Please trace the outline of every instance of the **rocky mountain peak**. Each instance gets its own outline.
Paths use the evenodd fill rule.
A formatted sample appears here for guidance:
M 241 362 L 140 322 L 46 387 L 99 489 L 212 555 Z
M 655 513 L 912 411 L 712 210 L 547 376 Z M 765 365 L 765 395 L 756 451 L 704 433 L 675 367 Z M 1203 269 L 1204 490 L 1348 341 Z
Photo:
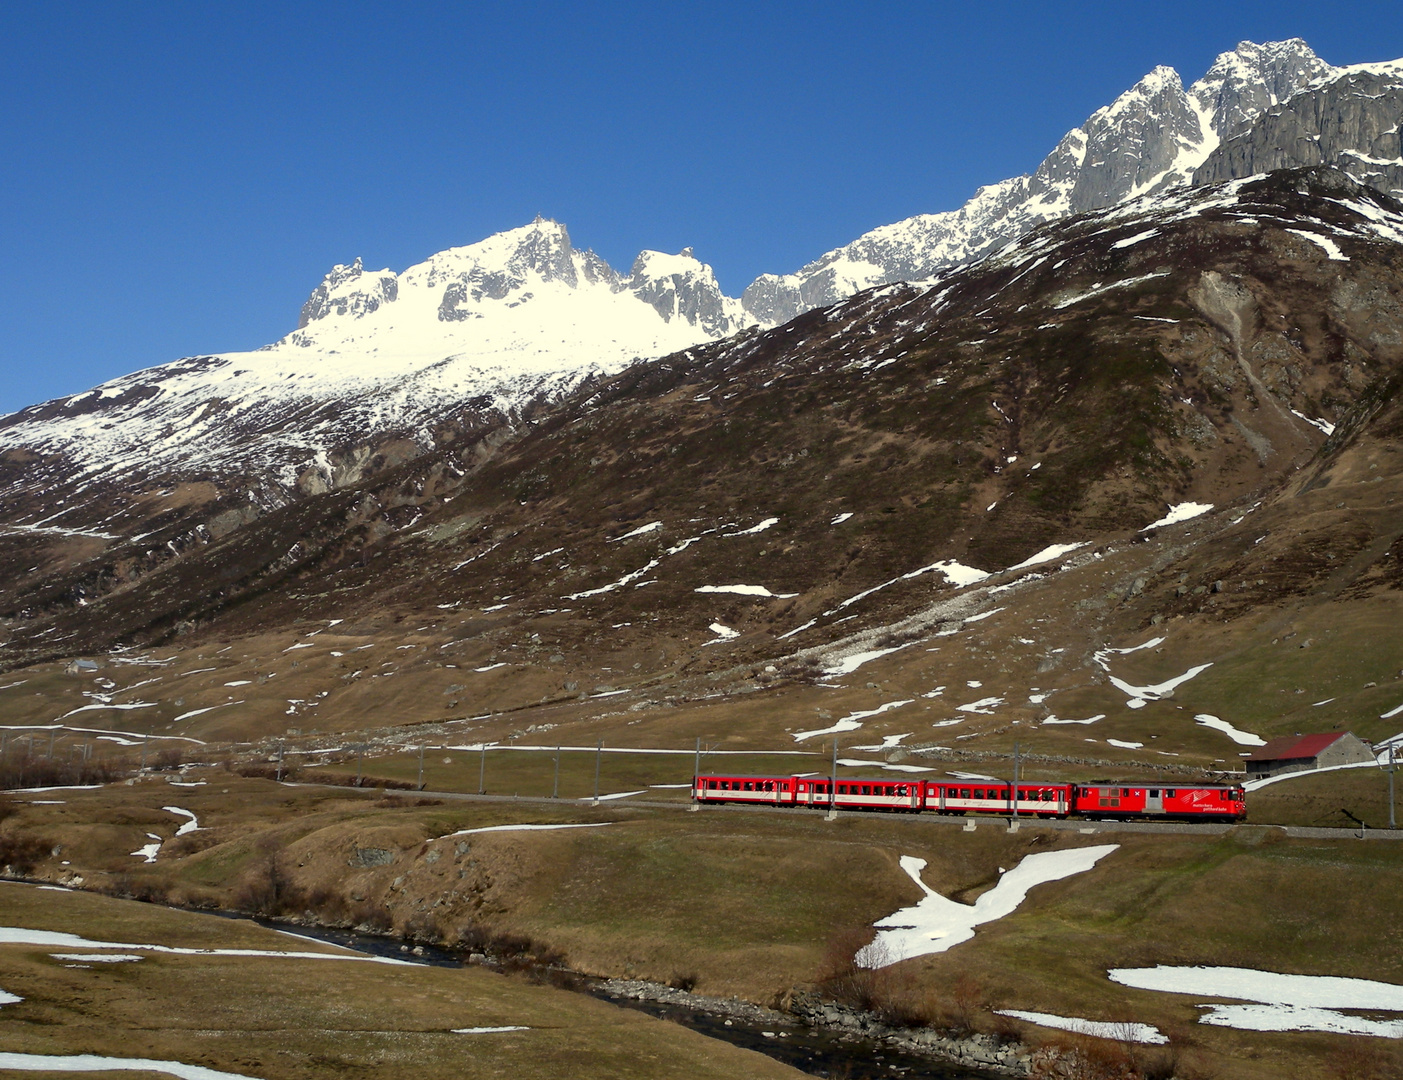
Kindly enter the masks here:
M 1234 50 L 1220 54 L 1205 75 L 1190 88 L 1189 93 L 1211 129 L 1221 139 L 1229 138 L 1268 110 L 1312 83 L 1330 76 L 1338 70 L 1319 58 L 1301 38 L 1263 43 L 1240 42 Z
M 358 256 L 350 266 L 336 264 L 311 294 L 301 309 L 298 326 L 299 330 L 316 321 L 331 315 L 358 317 L 377 310 L 382 304 L 394 301 L 397 297 L 398 287 L 396 275 L 387 268 L 369 276 L 364 271 L 362 259 Z

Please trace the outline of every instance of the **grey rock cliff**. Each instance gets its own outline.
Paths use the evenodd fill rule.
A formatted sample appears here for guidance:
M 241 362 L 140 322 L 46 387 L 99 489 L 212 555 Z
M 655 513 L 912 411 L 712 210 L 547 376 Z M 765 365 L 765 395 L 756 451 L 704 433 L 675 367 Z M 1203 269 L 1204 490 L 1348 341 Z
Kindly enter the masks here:
M 1214 151 L 1194 175 L 1195 184 L 1207 184 L 1287 168 L 1325 166 L 1336 168 L 1362 183 L 1389 194 L 1403 195 L 1403 147 L 1400 143 L 1400 120 L 1403 116 L 1403 66 L 1391 71 L 1381 67 L 1355 70 L 1297 94 L 1273 108 Z

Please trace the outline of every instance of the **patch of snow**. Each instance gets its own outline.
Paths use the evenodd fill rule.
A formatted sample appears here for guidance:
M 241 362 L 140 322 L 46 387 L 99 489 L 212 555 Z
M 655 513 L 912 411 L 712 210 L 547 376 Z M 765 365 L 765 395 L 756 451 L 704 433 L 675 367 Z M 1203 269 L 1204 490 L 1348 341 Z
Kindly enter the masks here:
M 641 789 L 639 790 L 602 794 L 597 797 L 598 801 L 614 800 L 626 798 L 641 794 L 645 794 L 647 789 Z M 580 800 L 583 801 L 592 801 L 587 797 Z
M 758 524 L 748 529 L 732 533 L 723 534 L 723 538 L 732 538 L 757 534 L 766 530 L 778 523 L 780 519 L 776 517 L 771 517 L 763 520 Z
M 1169 696 L 1176 687 L 1192 679 L 1214 664 L 1211 662 L 1191 668 L 1184 674 L 1159 684 L 1144 686 L 1135 686 L 1114 676 L 1109 676 L 1109 681 L 1130 698 L 1127 704 L 1131 709 L 1141 708 L 1149 701 L 1161 700 Z
M 708 627 L 717 637 L 716 641 L 724 641 L 733 639 L 740 636 L 739 632 L 718 622 L 713 622 Z M 706 644 L 712 644 L 716 642 L 709 642 Z
M 1193 519 L 1214 509 L 1214 504 L 1202 504 L 1191 502 L 1186 502 L 1171 506 L 1165 516 L 1143 527 L 1138 531 L 1144 531 L 1174 524 Z
M 1077 1034 L 1123 1042 L 1157 1045 L 1168 1044 L 1168 1038 L 1153 1026 L 1139 1023 L 1095 1021 L 1013 1009 L 997 1009 L 995 1013 L 1053 1029 L 1069 1031 Z
M 1349 257 L 1344 254 L 1335 240 L 1327 236 L 1302 230 L 1287 228 L 1285 231 L 1301 237 L 1325 251 L 1328 260 L 1335 261 L 1350 261 Z
M 111 963 L 138 962 L 145 958 L 136 954 L 106 953 L 52 953 L 52 958 L 64 961 Z
M 1290 410 L 1294 415 L 1320 430 L 1328 436 L 1332 435 L 1335 430 L 1335 425 L 1322 419 L 1314 419 L 1293 408 Z
M 734 585 L 714 586 L 704 586 L 695 588 L 693 592 L 708 594 L 733 594 L 757 596 L 771 598 L 791 598 L 798 595 L 797 593 L 775 594 L 764 586 L 738 584 Z
M 1019 563 L 1007 568 L 1008 571 L 1014 571 L 1051 561 L 1087 545 L 1088 541 L 1079 543 L 1050 545 Z
M 845 719 L 837 721 L 829 727 L 796 733 L 792 736 L 797 743 L 808 739 L 824 735 L 835 734 L 858 729 L 863 725 L 857 721 Z
M 162 845 L 162 841 L 160 837 L 149 833 L 146 835 L 154 841 L 145 845 L 130 854 L 136 857 L 142 857 L 145 863 L 150 864 L 156 862 L 157 854 Z
M 664 524 L 660 521 L 655 521 L 636 528 L 620 536 L 607 541 L 611 543 L 638 536 L 647 534 L 661 529 Z M 556 549 L 559 551 L 564 549 Z M 540 558 L 545 556 L 537 556 Z
M 1001 918 L 1018 909 L 1034 886 L 1087 872 L 1102 858 L 1118 848 L 1117 844 L 1038 853 L 1024 857 L 1014 869 L 1001 876 L 997 884 L 978 898 L 972 906 L 947 899 L 925 885 L 920 876 L 927 860 L 902 855 L 899 865 L 926 896 L 918 903 L 874 923 L 879 932 L 875 940 L 857 952 L 855 960 L 861 967 L 882 968 L 903 960 L 944 951 L 973 937 L 975 927 Z
M 1233 725 L 1211 714 L 1198 714 L 1194 717 L 1196 724 L 1223 732 L 1235 743 L 1246 746 L 1266 746 L 1266 741 L 1254 734 L 1236 729 Z
M 1287 974 L 1245 968 L 1157 966 L 1153 968 L 1112 969 L 1107 972 L 1112 982 L 1138 989 L 1258 1003 L 1254 1006 L 1203 1005 L 1208 1011 L 1199 1021 L 1205 1024 L 1261 1031 L 1325 1031 L 1393 1038 L 1403 1037 L 1403 1019 L 1376 1019 L 1346 1014 L 1336 1010 L 1403 1013 L 1403 986 L 1365 979 Z
M 1135 742 L 1123 741 L 1107 737 L 1106 741 L 1109 745 L 1125 749 L 1142 749 L 1145 743 Z
M 176 831 L 177 837 L 195 831 L 199 831 L 198 819 L 194 813 L 184 809 L 172 806 L 166 806 L 161 809 L 171 813 L 188 818 Z
M 506 1026 L 484 1027 L 474 1027 L 451 1029 L 452 1033 L 469 1034 L 501 1033 L 530 1030 L 528 1026 L 514 1025 Z
M 888 648 L 858 652 L 830 663 L 824 670 L 824 674 L 829 675 L 850 674 L 866 663 L 905 648 L 908 645 L 899 645 Z
M 446 835 L 449 837 L 485 833 L 525 831 L 534 831 L 568 829 L 601 827 L 614 824 L 614 822 L 590 822 L 588 823 L 535 824 L 509 824 L 466 829 Z
M 1005 702 L 1002 697 L 990 696 L 974 702 L 957 706 L 957 710 L 982 715 L 992 715 L 994 709 Z
M 257 1080 L 246 1074 L 233 1073 L 175 1061 L 140 1058 L 122 1058 L 91 1054 L 71 1055 L 58 1055 L 12 1052 L 0 1052 L 0 1070 L 55 1072 L 93 1072 L 126 1071 L 148 1072 L 174 1076 L 182 1080 Z
M 849 512 L 837 514 L 830 522 L 830 525 L 838 525 L 852 518 L 853 514 Z

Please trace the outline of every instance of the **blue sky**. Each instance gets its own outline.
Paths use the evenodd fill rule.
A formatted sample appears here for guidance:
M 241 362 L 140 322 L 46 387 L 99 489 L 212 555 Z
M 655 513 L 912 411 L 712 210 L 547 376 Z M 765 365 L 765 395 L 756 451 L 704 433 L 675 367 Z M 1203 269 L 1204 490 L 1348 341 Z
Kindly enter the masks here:
M 9 9 L 0 48 L 0 297 L 0 414 L 182 355 L 259 347 L 293 329 L 301 303 L 331 265 L 361 256 L 368 266 L 401 269 L 433 253 L 545 215 L 567 223 L 573 239 L 625 271 L 637 250 L 694 247 L 733 296 L 761 271 L 786 272 L 880 224 L 960 205 L 978 186 L 1032 169 L 1064 133 L 1159 63 L 1177 67 L 1188 83 L 1239 41 L 1303 37 L 1332 64 L 1403 56 L 1403 22 L 1394 3 L 906 3 L 513 3 L 308 3 L 27 5 Z

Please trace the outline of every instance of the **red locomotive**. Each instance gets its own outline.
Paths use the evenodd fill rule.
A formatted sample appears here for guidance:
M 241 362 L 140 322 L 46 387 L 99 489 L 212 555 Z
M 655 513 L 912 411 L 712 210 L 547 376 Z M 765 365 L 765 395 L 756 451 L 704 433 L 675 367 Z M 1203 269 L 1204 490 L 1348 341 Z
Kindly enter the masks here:
M 1164 786 L 1022 782 L 1015 786 L 1000 780 L 935 781 L 861 777 L 832 778 L 808 774 L 784 776 L 742 776 L 709 774 L 694 776 L 692 796 L 697 803 L 717 802 L 831 809 L 873 810 L 1059 818 L 1074 816 L 1108 819 L 1156 819 L 1238 821 L 1245 816 L 1244 788 L 1230 785 Z

